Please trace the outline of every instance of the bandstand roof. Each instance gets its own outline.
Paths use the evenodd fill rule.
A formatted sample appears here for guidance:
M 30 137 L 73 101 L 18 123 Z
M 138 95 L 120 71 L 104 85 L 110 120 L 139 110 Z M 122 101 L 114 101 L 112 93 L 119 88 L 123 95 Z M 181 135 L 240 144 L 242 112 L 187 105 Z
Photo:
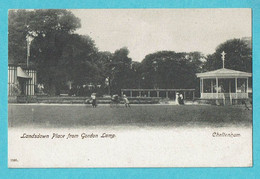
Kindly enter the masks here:
M 223 78 L 227 78 L 244 77 L 250 77 L 253 75 L 250 73 L 239 71 L 223 68 L 222 68 L 217 70 L 201 73 L 197 73 L 196 76 L 200 78 L 217 78 L 215 77 Z

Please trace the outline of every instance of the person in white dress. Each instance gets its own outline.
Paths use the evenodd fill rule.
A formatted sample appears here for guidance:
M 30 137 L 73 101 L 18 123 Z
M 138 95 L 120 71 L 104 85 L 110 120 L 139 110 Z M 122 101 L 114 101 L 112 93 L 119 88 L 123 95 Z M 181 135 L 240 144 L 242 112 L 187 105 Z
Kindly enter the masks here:
M 179 93 L 176 93 L 176 98 L 175 99 L 176 105 L 179 105 Z

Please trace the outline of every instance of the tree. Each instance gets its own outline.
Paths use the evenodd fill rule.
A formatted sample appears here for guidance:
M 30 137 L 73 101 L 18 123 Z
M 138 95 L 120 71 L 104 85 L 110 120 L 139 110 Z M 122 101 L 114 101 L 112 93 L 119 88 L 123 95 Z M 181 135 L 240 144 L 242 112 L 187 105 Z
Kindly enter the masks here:
M 26 61 L 26 37 L 30 36 L 34 39 L 31 44 L 31 48 L 30 65 L 34 65 L 37 69 L 39 82 L 44 84 L 48 93 L 53 95 L 58 93 L 59 89 L 64 81 L 68 76 L 67 69 L 62 67 L 67 63 L 63 61 L 67 59 L 67 58 L 63 56 L 69 45 L 68 44 L 76 37 L 71 35 L 76 29 L 80 27 L 80 20 L 73 15 L 70 11 L 64 10 L 35 10 L 31 11 L 21 10 L 11 10 L 9 13 L 9 62 L 17 64 Z M 85 38 L 79 37 L 76 39 L 82 38 L 81 43 Z
M 101 87 L 100 92 L 103 94 L 110 94 L 111 92 L 111 86 L 110 81 L 112 76 L 111 67 L 112 69 L 111 64 L 113 56 L 114 55 L 110 52 L 106 51 L 102 52 L 98 52 L 98 57 L 96 62 L 98 71 L 97 73 L 98 77 L 98 82 Z
M 206 61 L 203 66 L 203 70 L 206 71 L 215 70 L 221 68 L 222 68 L 222 61 L 221 54 L 224 50 L 226 54 L 225 57 L 225 68 L 242 71 L 248 72 L 252 72 L 252 50 L 248 44 L 248 42 L 244 40 L 238 39 L 233 39 L 225 42 L 219 45 L 216 49 L 215 53 L 212 54 L 207 56 Z
M 25 10 L 19 10 L 15 11 L 13 10 L 9 10 L 8 23 L 8 63 L 15 64 L 21 63 L 21 62 L 25 63 L 26 61 L 26 49 L 27 45 L 26 41 L 26 37 L 28 33 L 27 28 L 27 23 L 29 16 L 27 11 Z
M 8 47 L 9 63 L 26 63 L 26 58 L 27 43 L 26 41 L 28 35 L 35 38 L 44 38 L 49 39 L 52 45 L 53 45 L 55 39 L 55 35 L 61 33 L 71 33 L 75 30 L 80 27 L 80 19 L 76 18 L 70 11 L 64 10 L 55 10 L 52 9 L 48 10 L 35 10 L 31 11 L 25 10 L 9 10 L 8 23 Z
M 9 13 L 9 62 L 17 64 L 26 62 L 26 37 L 31 36 L 33 40 L 31 44 L 30 66 L 34 66 L 37 70 L 38 78 L 38 82 L 44 84 L 46 92 L 51 95 L 59 94 L 61 90 L 66 88 L 68 82 L 73 83 L 74 86 L 80 87 L 90 84 L 97 86 L 101 85 L 103 89 L 107 88 L 105 84 L 105 79 L 109 77 L 112 87 L 113 93 L 119 93 L 121 88 L 129 87 L 130 85 L 131 65 L 132 61 L 128 56 L 129 52 L 127 48 L 123 48 L 116 50 L 113 54 L 109 52 L 99 52 L 95 45 L 95 42 L 88 36 L 83 36 L 73 33 L 76 29 L 80 27 L 80 20 L 73 15 L 70 11 L 62 10 L 34 10 L 30 11 L 24 10 L 11 10 Z
M 131 73 L 131 67 L 132 59 L 128 57 L 129 51 L 126 47 L 124 47 L 114 52 L 110 66 L 110 77 L 111 89 L 112 93 L 119 94 L 121 89 L 131 87 L 131 84 L 129 76 Z
M 66 69 L 64 75 L 68 76 L 66 80 L 74 81 L 72 82 L 76 85 L 83 85 L 89 83 L 96 83 L 98 80 L 97 74 L 98 72 L 96 61 L 98 51 L 93 40 L 88 36 L 84 36 L 76 34 L 71 34 L 73 35 L 67 35 L 67 39 L 66 40 L 67 42 L 63 49 L 59 64 L 60 68 L 65 69 Z
M 133 61 L 131 65 L 131 71 L 128 77 L 128 78 L 130 81 L 130 86 L 131 84 L 130 88 L 134 88 L 135 89 L 140 88 L 144 85 L 141 84 L 143 84 L 145 79 L 144 74 L 142 70 L 142 64 L 139 62 L 137 62 Z
M 141 69 L 144 79 L 142 88 L 161 88 L 165 89 L 170 88 L 194 88 L 196 85 L 196 73 L 200 71 L 201 65 L 202 64 L 201 60 L 202 56 L 199 52 L 187 53 L 177 53 L 173 51 L 161 51 L 151 54 L 147 55 L 143 61 L 142 60 L 142 65 Z

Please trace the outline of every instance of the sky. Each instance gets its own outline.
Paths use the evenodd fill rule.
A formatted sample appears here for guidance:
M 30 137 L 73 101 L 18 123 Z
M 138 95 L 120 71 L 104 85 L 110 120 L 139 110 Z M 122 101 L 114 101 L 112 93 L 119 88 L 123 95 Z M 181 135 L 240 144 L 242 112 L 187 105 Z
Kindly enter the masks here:
M 190 52 L 197 51 L 201 52 L 205 55 L 214 53 L 217 46 L 229 39 L 247 37 L 251 37 L 251 9 L 79 9 L 75 10 L 71 10 L 75 16 L 81 18 L 81 27 L 75 32 L 84 35 L 88 35 L 95 41 L 97 48 L 101 51 L 109 51 L 113 53 L 114 51 L 123 47 L 127 47 L 130 51 L 129 56 L 134 61 L 142 61 L 146 55 L 159 51 L 168 50 L 178 52 Z

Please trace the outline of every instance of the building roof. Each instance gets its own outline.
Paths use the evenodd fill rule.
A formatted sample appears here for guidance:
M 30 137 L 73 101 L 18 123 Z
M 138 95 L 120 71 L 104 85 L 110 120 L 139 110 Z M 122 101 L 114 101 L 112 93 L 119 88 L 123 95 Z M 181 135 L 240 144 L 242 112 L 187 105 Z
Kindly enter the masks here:
M 197 73 L 196 76 L 200 78 L 214 78 L 212 77 L 228 78 L 233 77 L 231 78 L 238 77 L 250 77 L 253 75 L 250 73 L 239 71 L 223 68 L 217 70 L 201 73 Z
M 33 78 L 31 77 L 24 71 L 23 70 L 21 67 L 17 67 L 17 77 L 28 79 L 29 79 Z

